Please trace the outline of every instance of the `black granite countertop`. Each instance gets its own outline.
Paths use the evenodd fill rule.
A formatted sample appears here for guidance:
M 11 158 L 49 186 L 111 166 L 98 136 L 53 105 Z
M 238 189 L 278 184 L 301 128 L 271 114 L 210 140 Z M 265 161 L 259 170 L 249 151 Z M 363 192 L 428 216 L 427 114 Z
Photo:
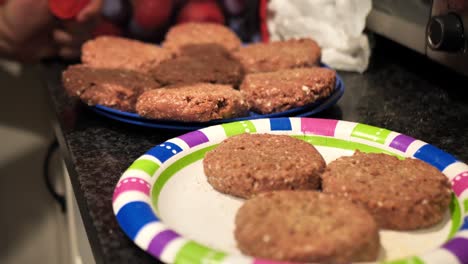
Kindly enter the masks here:
M 406 134 L 429 143 L 450 153 L 463 162 L 468 162 L 468 99 L 462 95 L 468 88 L 468 79 L 458 75 L 416 53 L 384 39 L 377 39 L 368 71 L 363 74 L 344 72 L 339 72 L 346 87 L 345 93 L 337 105 L 314 117 L 340 119 L 373 125 Z M 63 154 L 94 255 L 98 263 L 154 263 L 155 259 L 141 250 L 120 230 L 112 211 L 112 195 L 114 187 L 124 170 L 137 158 L 153 146 L 163 141 L 184 133 L 138 127 L 121 123 L 101 117 L 89 110 L 80 103 L 66 96 L 60 84 L 60 74 L 64 64 L 50 64 L 44 67 L 44 75 L 50 97 L 50 106 L 56 117 L 53 121 L 56 134 Z

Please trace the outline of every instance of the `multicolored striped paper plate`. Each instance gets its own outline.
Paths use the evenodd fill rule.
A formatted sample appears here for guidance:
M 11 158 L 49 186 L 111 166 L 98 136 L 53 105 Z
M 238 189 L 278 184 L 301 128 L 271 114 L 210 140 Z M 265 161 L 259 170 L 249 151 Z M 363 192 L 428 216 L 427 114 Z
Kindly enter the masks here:
M 366 152 L 386 153 L 403 157 L 412 157 L 420 159 L 436 167 L 450 179 L 453 186 L 453 197 L 450 207 L 443 222 L 431 228 L 409 232 L 380 231 L 382 248 L 378 262 L 397 264 L 452 264 L 468 263 L 468 166 L 447 153 L 429 144 L 402 134 L 385 129 L 357 123 L 336 120 L 293 117 L 250 120 L 218 125 L 191 132 L 169 140 L 154 147 L 135 161 L 123 174 L 116 186 L 113 198 L 113 210 L 122 229 L 141 249 L 162 261 L 168 263 L 228 263 L 239 264 L 246 263 L 263 264 L 275 262 L 242 255 L 237 249 L 233 235 L 235 215 L 243 200 L 216 192 L 207 182 L 203 171 L 202 160 L 206 152 L 212 149 L 224 139 L 242 133 L 270 133 L 291 135 L 313 144 L 328 162 L 344 155 L 351 155 L 357 149 Z

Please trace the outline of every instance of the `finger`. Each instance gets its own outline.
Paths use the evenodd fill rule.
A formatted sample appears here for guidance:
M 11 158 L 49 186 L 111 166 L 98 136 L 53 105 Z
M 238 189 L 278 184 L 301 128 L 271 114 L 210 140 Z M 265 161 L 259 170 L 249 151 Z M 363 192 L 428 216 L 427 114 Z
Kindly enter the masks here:
M 39 50 L 36 56 L 38 60 L 44 59 L 45 58 L 49 58 L 53 57 L 57 55 L 57 51 L 56 47 L 52 45 L 47 45 L 49 46 L 45 46 L 40 49 Z
M 20 62 L 27 63 L 34 63 L 39 61 L 42 59 L 49 58 L 53 57 L 57 55 L 57 50 L 55 46 L 51 45 L 44 45 L 40 46 L 36 46 L 34 50 L 29 50 L 25 49 L 20 52 L 22 53 L 17 54 L 16 57 Z
M 61 47 L 58 52 L 58 55 L 63 58 L 66 59 L 77 59 L 79 58 L 81 53 L 80 50 L 80 49 L 69 47 Z
M 100 12 L 102 5 L 102 0 L 90 0 L 90 2 L 77 16 L 77 21 L 80 22 L 84 22 L 89 20 L 97 16 Z
M 28 39 L 37 32 L 50 27 L 56 22 L 55 19 L 49 10 L 47 0 L 9 0 L 0 9 L 2 20 L 4 34 L 13 42 L 17 43 L 21 43 Z M 30 14 L 33 10 L 33 15 Z
M 57 55 L 58 50 L 52 38 L 52 35 L 45 32 L 36 32 L 36 36 L 33 36 L 26 41 L 25 43 L 21 44 L 17 47 L 17 57 L 24 61 L 34 62 L 39 60 L 45 58 L 51 57 Z
M 53 38 L 54 42 L 60 45 L 72 45 L 75 41 L 74 42 L 74 37 L 69 33 L 59 29 L 55 29 L 54 31 L 53 29 Z
M 73 27 L 68 27 L 65 29 L 54 29 L 53 34 L 52 32 L 54 42 L 59 45 L 70 46 L 75 47 L 79 47 L 87 40 L 91 38 L 91 33 L 89 30 L 85 30 L 82 28 L 78 27 L 72 28 Z

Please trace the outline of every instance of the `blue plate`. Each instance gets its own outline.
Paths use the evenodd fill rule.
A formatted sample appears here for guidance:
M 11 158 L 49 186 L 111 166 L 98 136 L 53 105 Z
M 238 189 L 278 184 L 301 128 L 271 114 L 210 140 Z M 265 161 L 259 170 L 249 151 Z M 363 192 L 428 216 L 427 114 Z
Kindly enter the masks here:
M 344 93 L 345 88 L 341 78 L 337 73 L 336 80 L 335 89 L 329 97 L 319 100 L 311 104 L 291 109 L 286 111 L 269 114 L 261 114 L 254 112 L 249 112 L 248 116 L 236 118 L 214 120 L 206 122 L 186 122 L 166 120 L 149 119 L 141 116 L 135 113 L 126 112 L 100 105 L 93 106 L 89 107 L 95 112 L 101 115 L 121 122 L 147 127 L 152 128 L 190 131 L 213 125 L 238 121 L 263 118 L 284 117 L 302 117 L 314 115 L 336 104 Z

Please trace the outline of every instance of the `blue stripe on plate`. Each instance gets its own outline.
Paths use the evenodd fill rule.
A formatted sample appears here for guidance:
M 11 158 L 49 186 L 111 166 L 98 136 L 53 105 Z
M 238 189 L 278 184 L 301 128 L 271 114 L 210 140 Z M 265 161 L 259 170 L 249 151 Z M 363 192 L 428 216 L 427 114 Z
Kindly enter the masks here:
M 131 202 L 127 204 L 121 208 L 116 216 L 119 223 L 122 228 L 127 235 L 133 240 L 140 229 L 149 222 L 158 221 L 160 220 L 154 214 L 152 209 L 149 204 L 145 202 L 138 201 L 136 202 Z
M 428 144 L 423 146 L 418 150 L 417 150 L 413 157 L 415 157 L 424 161 L 434 166 L 441 171 L 443 171 L 446 167 L 455 162 L 456 162 L 456 159 L 451 155 L 431 145 Z
M 292 130 L 292 127 L 291 122 L 289 118 L 276 118 L 274 119 L 270 119 L 270 126 L 272 131 L 279 130 Z
M 146 154 L 153 156 L 162 162 L 164 162 L 181 151 L 182 151 L 182 148 L 175 144 L 170 142 L 165 142 L 161 144 L 156 146 L 149 150 Z
M 466 217 L 465 217 L 463 222 L 460 228 L 458 229 L 461 230 L 468 230 L 468 216 Z

